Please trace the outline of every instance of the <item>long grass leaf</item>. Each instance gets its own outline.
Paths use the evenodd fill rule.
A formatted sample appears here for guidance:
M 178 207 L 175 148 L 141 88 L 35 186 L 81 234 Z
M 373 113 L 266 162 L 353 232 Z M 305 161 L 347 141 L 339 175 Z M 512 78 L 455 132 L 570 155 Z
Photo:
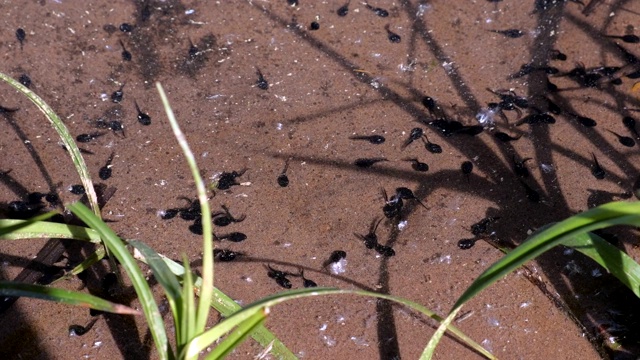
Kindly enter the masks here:
M 179 347 L 179 354 L 183 354 L 189 341 L 197 335 L 196 321 L 195 294 L 193 287 L 193 276 L 186 255 L 184 255 L 183 260 L 185 271 L 183 278 L 183 285 L 182 289 L 183 305 L 181 316 L 181 326 L 182 338 Z M 185 359 L 189 359 L 189 357 L 184 357 Z
M 237 328 L 214 349 L 210 354 L 206 356 L 206 360 L 215 360 L 222 359 L 232 352 L 238 345 L 240 345 L 253 330 L 264 322 L 269 312 L 269 308 L 260 308 L 255 314 L 246 320 L 239 324 Z
M 111 302 L 92 295 L 83 293 L 34 284 L 19 283 L 10 281 L 0 281 L 0 295 L 21 297 L 21 296 L 53 301 L 78 306 L 87 307 L 103 311 L 120 314 L 140 315 L 140 312 L 127 306 Z
M 10 219 L 0 220 L 0 239 L 2 239 L 4 235 L 13 233 L 18 231 L 24 228 L 40 221 L 44 221 L 57 214 L 57 211 L 51 211 L 46 213 L 38 215 L 34 217 L 27 220 L 14 220 Z
M 436 331 L 431 338 L 420 357 L 420 360 L 430 360 L 435 352 L 437 346 L 445 332 L 452 322 L 461 308 L 456 308 L 442 321 Z
M 201 208 L 203 236 L 203 244 L 202 275 L 203 283 L 200 294 L 201 300 L 198 304 L 196 322 L 196 328 L 198 333 L 204 331 L 209 312 L 209 304 L 213 292 L 214 276 L 213 258 L 212 227 L 211 215 L 207 197 L 205 185 L 202 179 L 193 154 L 190 149 L 185 136 L 181 130 L 169 103 L 168 99 L 161 84 L 157 81 L 156 88 L 159 93 L 166 113 L 176 138 L 181 147 L 190 169 L 196 185 L 197 193 Z
M 128 275 L 138 295 L 141 304 L 157 349 L 161 359 L 168 359 L 170 351 L 163 320 L 150 288 L 145 279 L 144 275 L 138 266 L 134 258 L 127 250 L 121 239 L 98 217 L 92 213 L 87 207 L 77 201 L 68 207 L 79 219 L 99 233 L 105 244 L 112 252 L 112 253 L 121 263 Z
M 0 240 L 12 240 L 42 238 L 52 238 L 75 239 L 82 240 L 94 243 L 101 243 L 101 239 L 99 233 L 90 228 L 79 226 L 50 222 L 43 221 L 15 220 L 6 219 L 0 221 Z M 9 228 L 13 230 L 7 233 L 1 234 L 5 228 Z
M 484 289 L 515 269 L 561 243 L 582 233 L 614 225 L 627 225 L 640 226 L 640 202 L 612 202 L 573 216 L 558 223 L 539 233 L 535 234 L 491 266 L 476 279 L 463 293 L 453 307 L 454 309 L 462 305 Z
M 270 347 L 270 352 L 277 358 L 285 360 L 296 360 L 297 358 L 275 335 L 263 326 L 261 324 L 249 335 L 263 347 Z M 214 286 L 213 295 L 210 305 L 222 315 L 227 317 L 242 309 L 236 302 Z M 160 255 L 168 265 L 172 272 L 178 276 L 184 276 L 185 272 L 185 268 L 181 265 L 165 256 Z M 195 289 L 197 292 L 202 283 L 202 278 L 196 277 L 194 284 Z
M 0 72 L 0 79 L 1 79 L 23 94 L 28 98 L 41 110 L 57 132 L 61 140 L 69 153 L 78 173 L 82 183 L 86 191 L 90 205 L 95 215 L 100 216 L 100 211 L 97 200 L 97 196 L 88 170 L 74 139 L 63 122 L 47 103 L 32 91 L 9 76 Z
M 245 320 L 254 314 L 257 308 L 266 307 L 270 307 L 289 300 L 313 296 L 326 295 L 349 294 L 379 298 L 393 301 L 407 306 L 439 322 L 444 320 L 423 306 L 408 300 L 389 295 L 359 290 L 345 290 L 330 288 L 313 288 L 311 289 L 302 289 L 292 290 L 266 297 L 259 300 L 228 317 L 225 321 L 230 321 L 237 324 Z M 192 340 L 187 348 L 189 354 L 198 353 L 206 348 L 211 342 L 216 340 L 210 335 L 219 331 L 214 327 Z M 448 330 L 459 338 L 466 344 L 481 354 L 490 359 L 494 359 L 495 357 L 479 345 L 467 337 L 459 330 L 453 326 L 449 326 Z
M 127 243 L 137 249 L 144 258 L 144 262 L 149 265 L 156 279 L 164 289 L 167 295 L 169 301 L 173 303 L 182 296 L 179 282 L 175 274 L 174 275 L 158 253 L 142 242 L 138 240 L 131 240 Z
M 563 242 L 563 245 L 574 248 L 595 261 L 616 277 L 626 286 L 640 299 L 640 265 L 624 252 L 593 233 L 584 233 L 576 236 Z

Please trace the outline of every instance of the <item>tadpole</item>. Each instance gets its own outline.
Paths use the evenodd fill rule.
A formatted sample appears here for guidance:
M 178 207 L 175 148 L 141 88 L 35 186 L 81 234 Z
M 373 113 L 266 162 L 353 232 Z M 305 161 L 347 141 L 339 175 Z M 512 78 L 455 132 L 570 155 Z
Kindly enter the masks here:
M 69 326 L 68 331 L 69 329 L 69 336 L 82 336 L 89 332 L 94 325 L 97 321 L 99 319 L 95 318 L 94 318 L 85 326 L 77 325 L 73 325 Z
M 147 126 L 151 124 L 151 119 L 149 115 L 141 111 L 141 110 L 136 100 L 134 100 L 134 104 L 137 111 L 137 119 L 139 123 L 145 126 Z

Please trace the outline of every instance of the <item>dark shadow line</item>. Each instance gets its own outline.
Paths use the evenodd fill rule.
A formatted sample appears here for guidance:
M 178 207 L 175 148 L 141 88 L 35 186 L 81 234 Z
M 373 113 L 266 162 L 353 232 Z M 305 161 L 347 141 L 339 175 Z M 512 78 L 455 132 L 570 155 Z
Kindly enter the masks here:
M 3 117 L 7 120 L 7 122 L 13 129 L 27 150 L 29 154 L 32 158 L 43 177 L 46 182 L 50 192 L 56 192 L 55 185 L 54 186 L 53 180 L 50 176 L 43 163 L 41 158 L 35 149 L 26 135 L 22 130 L 14 118 L 14 114 L 2 113 Z
M 383 99 L 374 99 L 355 103 L 353 103 L 328 109 L 323 111 L 319 111 L 313 114 L 306 115 L 302 116 L 297 116 L 291 119 L 284 120 L 283 123 L 292 124 L 299 124 L 307 122 L 323 117 L 333 114 L 338 113 L 349 110 L 383 101 Z

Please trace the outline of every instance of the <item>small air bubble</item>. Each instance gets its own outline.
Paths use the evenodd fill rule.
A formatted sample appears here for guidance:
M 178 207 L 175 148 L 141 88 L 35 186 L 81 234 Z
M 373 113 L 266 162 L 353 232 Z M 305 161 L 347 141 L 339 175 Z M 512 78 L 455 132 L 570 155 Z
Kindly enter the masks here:
M 591 270 L 591 275 L 594 277 L 598 277 L 602 276 L 602 273 L 600 269 L 598 268 Z
M 322 335 L 321 338 L 326 346 L 328 347 L 332 347 L 336 345 L 336 340 L 332 337 L 326 335 Z
M 330 271 L 333 275 L 338 275 L 346 272 L 347 261 L 346 258 L 343 258 L 338 261 L 332 263 L 328 266 Z
M 408 223 L 408 221 L 406 220 L 402 220 L 404 221 L 400 221 L 397 226 L 398 226 L 398 230 L 401 231 L 405 229 Z
M 552 173 L 555 169 L 553 165 L 554 164 L 547 164 L 542 163 L 540 166 L 543 172 L 547 173 Z
M 350 338 L 356 345 L 361 346 L 369 346 L 369 343 L 362 337 L 351 336 Z

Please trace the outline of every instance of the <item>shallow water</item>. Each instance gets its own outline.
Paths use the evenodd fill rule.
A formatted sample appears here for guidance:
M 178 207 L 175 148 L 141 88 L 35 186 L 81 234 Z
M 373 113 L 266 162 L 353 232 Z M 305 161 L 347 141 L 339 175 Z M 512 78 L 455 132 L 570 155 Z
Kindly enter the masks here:
M 408 298 L 444 315 L 469 283 L 502 254 L 482 240 L 466 251 L 458 248 L 458 240 L 472 237 L 470 226 L 486 217 L 500 217 L 493 226 L 496 238 L 508 244 L 520 244 L 532 230 L 607 201 L 628 198 L 640 164 L 638 145 L 627 149 L 608 130 L 631 137 L 621 120 L 640 107 L 634 81 L 622 75 L 636 71 L 614 43 L 640 57 L 639 46 L 602 36 L 635 32 L 640 6 L 636 1 L 602 1 L 586 16 L 576 2 L 547 2 L 550 8 L 534 11 L 534 1 L 418 1 L 370 3 L 390 11 L 383 19 L 358 2 L 351 2 L 346 17 L 335 13 L 346 1 L 301 2 L 296 8 L 281 0 L 241 2 L 157 1 L 119 3 L 96 1 L 80 6 L 69 1 L 7 2 L 0 7 L 7 16 L 0 42 L 4 72 L 16 78 L 25 73 L 32 79 L 31 88 L 55 109 L 74 135 L 103 131 L 107 134 L 80 146 L 94 153 L 85 157 L 95 181 L 113 151 L 112 177 L 103 182 L 118 189 L 102 211 L 121 237 L 140 239 L 171 258 L 199 259 L 200 239 L 179 216 L 165 221 L 157 213 L 187 206 L 196 193 L 189 171 L 162 112 L 154 81 L 161 81 L 207 181 L 224 172 L 248 170 L 236 179 L 241 184 L 219 192 L 209 201 L 214 211 L 228 205 L 231 213 L 247 217 L 215 233 L 243 232 L 249 238 L 241 243 L 221 242 L 215 246 L 244 253 L 237 261 L 216 264 L 216 285 L 243 305 L 280 290 L 263 265 L 294 273 L 303 268 L 306 276 L 322 286 L 376 290 Z M 599 358 L 587 338 L 618 336 L 628 352 L 638 351 L 636 299 L 596 265 L 562 249 L 545 255 L 529 269 L 511 274 L 468 304 L 456 324 L 469 336 L 501 358 L 558 358 L 570 353 L 581 359 Z M 432 324 L 407 309 L 352 296 L 306 299 L 274 308 L 266 325 L 302 358 L 417 358 L 433 331 Z M 0 317 L 16 326 L 0 329 L 0 351 L 29 358 L 155 357 L 142 321 L 105 316 L 83 337 L 68 337 L 68 326 L 91 320 L 86 310 L 22 299 Z M 4 123 L 0 137 L 1 203 L 24 199 L 27 192 L 56 190 L 66 203 L 79 198 L 65 190 L 78 182 L 71 163 L 40 111 L 4 84 L 0 89 L 0 105 L 21 110 L 0 118 Z M 518 124 L 517 111 L 492 114 L 496 128 L 474 136 L 462 134 L 447 135 L 428 123 L 441 115 L 468 126 L 477 125 L 476 115 L 501 98 L 487 89 L 528 97 L 529 108 L 520 110 L 523 117 L 549 109 L 545 96 L 563 109 L 554 124 Z M 381 187 L 392 197 L 397 187 L 409 187 L 426 207 L 405 199 L 401 226 L 385 218 L 377 230 L 378 242 L 393 248 L 396 256 L 383 258 L 353 234 L 366 234 L 373 219 L 383 217 Z M 35 257 L 45 241 L 0 243 L 2 277 L 12 279 Z M 611 77 L 603 77 L 591 88 L 564 76 L 580 64 L 586 67 L 625 66 Z M 63 286 L 97 292 L 105 269 L 103 263 L 82 280 L 74 279 Z M 438 359 L 479 357 L 451 339 L 442 340 Z M 441 155 L 428 152 L 420 140 L 400 149 L 414 127 L 421 127 L 431 141 L 444 147 Z M 330 273 L 323 265 L 335 249 L 347 252 L 345 273 Z M 621 245 L 637 258 L 637 238 L 627 229 L 614 229 Z M 514 79 L 523 64 L 557 67 L 555 76 L 540 70 Z M 511 168 L 514 157 L 528 160 L 529 178 L 518 179 Z M 125 131 L 95 130 L 96 120 L 122 121 Z M 254 357 L 262 350 L 250 341 L 233 354 L 238 358 Z M 352 135 L 384 135 L 383 145 L 348 139 Z M 352 165 L 357 158 L 387 158 L 365 170 Z M 602 181 L 592 176 L 592 152 L 607 173 Z M 548 296 L 567 304 L 583 327 L 578 327 Z M 149 127 L 138 122 L 134 100 L 152 118 Z M 416 172 L 404 158 L 415 158 L 430 165 L 427 172 Z M 509 38 L 489 30 L 521 29 L 523 37 Z M 596 119 L 596 127 L 583 127 L 571 113 Z M 530 202 L 520 179 L 539 194 L 540 202 Z M 521 139 L 504 144 L 494 137 L 497 130 Z M 439 107 L 431 112 L 422 105 L 425 95 L 435 99 Z M 287 162 L 288 187 L 279 186 L 277 180 Z M 549 60 L 553 48 L 567 55 L 566 61 Z M 473 162 L 473 172 L 467 176 L 460 171 L 463 161 Z M 22 48 L 14 35 L 17 28 L 26 29 Z M 122 87 L 123 100 L 114 104 L 110 95 Z M 68 248 L 72 263 L 86 253 Z M 402 38 L 400 42 L 390 42 L 385 27 Z M 130 34 L 117 29 L 124 22 L 134 25 Z M 124 62 L 120 40 L 133 59 Z M 561 90 L 549 92 L 547 78 Z M 302 287 L 301 278 L 291 278 L 294 287 Z M 539 278 L 545 286 L 536 286 L 528 278 Z M 123 302 L 133 299 L 130 291 L 123 292 Z M 319 30 L 309 30 L 312 20 L 320 24 Z M 624 359 L 625 352 L 609 353 Z

